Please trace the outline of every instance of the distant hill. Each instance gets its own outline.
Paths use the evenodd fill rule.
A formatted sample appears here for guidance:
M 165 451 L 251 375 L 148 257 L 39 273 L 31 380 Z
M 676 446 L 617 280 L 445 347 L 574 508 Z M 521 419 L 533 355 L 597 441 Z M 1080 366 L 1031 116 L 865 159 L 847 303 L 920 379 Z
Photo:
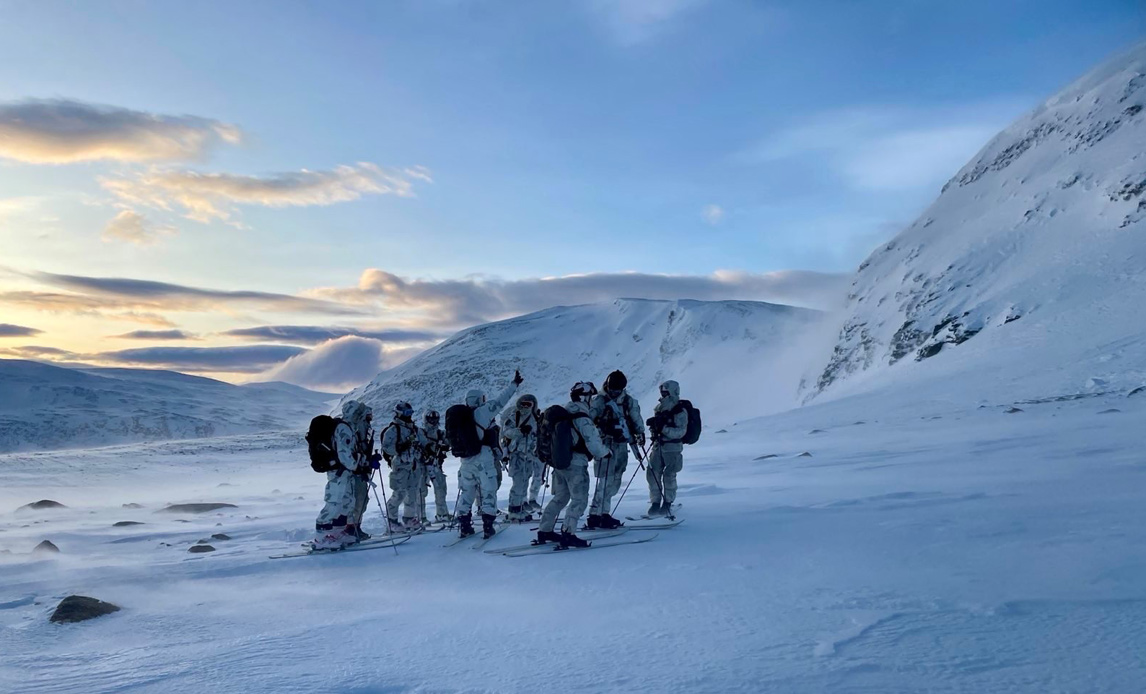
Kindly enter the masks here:
M 312 415 L 329 409 L 333 396 L 281 383 L 263 383 L 237 386 L 212 379 L 159 370 L 111 368 L 65 368 L 37 362 L 18 360 L 0 360 L 0 452 L 89 447 L 135 442 L 199 438 L 302 428 Z

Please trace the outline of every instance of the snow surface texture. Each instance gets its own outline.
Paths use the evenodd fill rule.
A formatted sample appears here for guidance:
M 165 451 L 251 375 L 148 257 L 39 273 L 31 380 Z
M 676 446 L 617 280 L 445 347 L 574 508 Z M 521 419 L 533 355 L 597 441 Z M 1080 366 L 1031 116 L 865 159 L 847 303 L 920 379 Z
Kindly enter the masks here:
M 1125 388 L 1142 383 L 1146 316 L 1146 130 L 1146 49 L 1145 43 L 1087 75 L 997 136 L 945 186 L 942 194 L 920 219 L 862 264 L 850 293 L 848 314 L 831 360 L 809 390 L 820 391 L 853 375 L 920 360 L 943 361 L 949 353 L 986 340 L 992 344 L 978 351 L 1030 396 L 1084 387 L 1071 379 L 1079 373 Z M 1080 363 L 1046 383 L 1045 365 L 1076 362 Z
M 62 368 L 30 361 L 0 359 L 0 452 L 88 447 L 130 442 L 200 438 L 289 429 L 302 430 L 311 417 L 329 408 L 332 396 L 280 383 L 268 383 L 237 386 L 210 379 L 159 370 Z
M 15 553 L 0 560 L 0 692 L 284 693 L 447 692 L 1138 692 L 1146 690 L 1146 592 L 1146 512 L 1140 430 L 1146 398 L 1117 396 L 1030 405 L 998 400 L 981 409 L 918 393 L 898 401 L 882 393 L 830 402 L 713 432 L 686 453 L 680 496 L 687 522 L 646 544 L 561 556 L 510 558 L 442 546 L 446 533 L 418 536 L 397 549 L 276 561 L 266 559 L 309 537 L 321 497 L 322 478 L 310 472 L 298 442 L 268 436 L 128 447 L 88 452 L 0 455 L 0 548 Z M 116 603 L 123 611 L 81 625 L 55 626 L 46 620 L 60 599 L 73 592 Z M 154 513 L 169 502 L 228 501 L 239 508 L 203 516 Z M 12 509 L 45 496 L 66 503 L 68 510 L 16 513 Z M 621 515 L 643 511 L 647 502 L 640 478 L 622 503 Z M 208 554 L 188 554 L 190 545 L 217 532 L 233 537 Z M 530 535 L 527 525 L 502 532 L 490 546 L 522 545 Z M 44 538 L 61 547 L 53 557 L 26 554 Z M 372 502 L 368 530 L 382 525 Z M 125 519 L 146 525 L 112 527 Z
M 623 299 L 608 303 L 553 308 L 525 316 L 469 329 L 403 364 L 380 374 L 374 381 L 346 396 L 363 400 L 385 419 L 399 400 L 409 400 L 418 412 L 431 407 L 443 412 L 449 405 L 463 402 L 466 391 L 477 386 L 492 395 L 507 385 L 516 369 L 527 379 L 520 392 L 534 393 L 542 405 L 566 402 L 572 384 L 588 379 L 600 388 L 608 372 L 623 369 L 629 381 L 629 392 L 639 399 L 650 417 L 660 383 L 671 378 L 680 381 L 683 397 L 703 402 L 706 421 L 716 423 L 793 406 L 802 372 L 793 365 L 807 361 L 802 346 L 822 323 L 824 316 L 816 311 L 757 302 L 733 301 L 717 302 Z

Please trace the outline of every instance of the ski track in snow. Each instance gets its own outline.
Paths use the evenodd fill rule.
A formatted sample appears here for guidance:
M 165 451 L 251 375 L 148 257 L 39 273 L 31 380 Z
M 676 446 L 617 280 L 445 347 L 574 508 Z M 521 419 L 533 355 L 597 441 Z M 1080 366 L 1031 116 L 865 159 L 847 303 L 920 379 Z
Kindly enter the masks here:
M 1117 405 L 1128 419 L 1146 415 L 1146 400 L 1113 397 L 1031 405 L 1019 416 L 969 403 L 895 404 L 884 395 L 846 399 L 741 424 L 688 450 L 681 485 L 684 523 L 649 543 L 552 559 L 518 558 L 441 549 L 442 535 L 418 536 L 398 548 L 276 562 L 266 558 L 309 537 L 323 482 L 306 467 L 304 452 L 286 437 L 266 436 L 0 457 L 0 550 L 0 612 L 0 692 L 658 692 L 1142 691 L 1146 684 L 1140 644 L 1146 643 L 1146 510 L 1140 502 L 1146 480 L 1136 428 L 1098 412 Z M 118 603 L 124 610 L 84 625 L 51 625 L 46 619 L 60 598 L 75 592 Z M 157 514 L 162 505 L 187 501 L 226 501 L 239 507 L 197 516 Z M 188 546 L 219 531 L 234 537 L 209 554 L 188 555 Z M 635 481 L 619 513 L 640 513 L 646 504 L 643 479 Z M 18 505 L 50 497 L 70 506 L 62 511 L 16 512 Z M 523 544 L 531 533 L 523 526 L 508 528 L 490 546 Z M 54 541 L 63 553 L 50 558 L 26 555 L 42 538 Z M 879 421 L 851 425 L 878 403 Z M 381 529 L 372 503 L 369 529 Z M 146 524 L 112 528 L 123 519 Z

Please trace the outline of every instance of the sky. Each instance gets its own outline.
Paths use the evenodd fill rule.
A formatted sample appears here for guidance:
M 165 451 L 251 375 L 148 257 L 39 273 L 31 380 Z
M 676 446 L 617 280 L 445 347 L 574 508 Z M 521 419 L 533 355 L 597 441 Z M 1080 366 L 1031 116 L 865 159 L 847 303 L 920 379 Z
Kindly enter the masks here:
M 1146 37 L 1146 6 L 1137 0 L 922 1 L 577 0 L 541 3 L 445 0 L 398 2 L 0 2 L 0 358 L 172 369 L 236 381 L 277 379 L 326 390 L 347 390 L 466 326 L 546 308 L 626 297 L 760 300 L 829 309 L 842 302 L 852 272 L 868 254 L 920 215 L 950 177 L 998 131 L 1098 63 Z

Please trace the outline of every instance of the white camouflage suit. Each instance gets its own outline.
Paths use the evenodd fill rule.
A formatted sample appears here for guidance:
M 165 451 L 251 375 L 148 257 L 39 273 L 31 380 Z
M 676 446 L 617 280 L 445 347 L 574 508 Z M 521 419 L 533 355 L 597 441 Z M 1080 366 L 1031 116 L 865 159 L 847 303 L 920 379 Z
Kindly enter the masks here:
M 381 439 L 381 448 L 391 468 L 389 478 L 392 496 L 387 500 L 387 514 L 392 523 L 399 518 L 399 507 L 403 512 L 403 523 L 419 519 L 421 500 L 419 486 L 423 484 L 420 471 L 418 469 L 423 447 L 426 445 L 425 435 L 409 420 L 397 417 L 384 429 Z
M 509 458 L 509 474 L 512 480 L 508 503 L 510 511 L 510 521 L 526 518 L 530 514 L 521 508 L 526 501 L 530 486 L 530 479 L 536 475 L 535 485 L 540 488 L 541 480 L 537 469 L 543 469 L 536 455 L 537 414 L 533 406 L 536 401 L 534 397 L 522 395 L 518 400 L 516 406 L 503 417 L 501 428 L 505 452 Z
M 579 527 L 581 518 L 587 508 L 589 490 L 588 457 L 577 449 L 581 441 L 593 458 L 601 460 L 611 453 L 601 440 L 597 429 L 590 416 L 583 416 L 572 419 L 574 451 L 570 465 L 566 470 L 552 470 L 552 497 L 543 510 L 539 531 L 552 532 L 561 511 L 565 509 L 563 528 L 570 533 L 575 533 Z M 570 402 L 563 407 L 572 415 L 589 414 L 589 406 L 581 402 Z
M 447 479 L 442 467 L 444 453 L 448 451 L 449 445 L 445 438 L 444 430 L 436 426 L 432 427 L 426 425 L 422 429 L 427 445 L 422 459 L 426 477 L 433 486 L 437 519 L 441 520 L 446 518 L 450 513 L 448 504 L 447 491 Z M 424 517 L 426 513 L 426 501 L 428 494 L 428 488 L 424 482 L 421 487 L 421 510 Z
M 653 431 L 653 442 L 648 462 L 646 477 L 649 486 L 650 504 L 657 505 L 663 502 L 666 512 L 677 497 L 677 476 L 683 466 L 683 445 L 680 441 L 687 431 L 688 413 L 682 408 L 674 414 L 671 414 L 680 402 L 679 383 L 670 379 L 660 386 L 668 395 L 662 396 L 655 409 L 656 415 L 665 421 L 659 431 Z
M 471 457 L 461 459 L 458 477 L 460 496 L 458 507 L 458 514 L 468 514 L 476 501 L 480 499 L 481 514 L 496 516 L 498 484 L 495 455 L 492 448 L 484 444 L 479 453 Z M 485 431 L 495 424 L 497 416 L 516 391 L 518 385 L 511 382 L 498 396 L 483 403 L 481 394 L 467 394 L 466 405 L 474 410 L 474 418 L 479 438 L 485 438 Z
M 360 501 L 368 494 L 368 481 L 355 471 L 369 470 L 369 442 L 372 437 L 368 420 L 371 410 L 359 401 L 351 400 L 343 404 L 342 421 L 336 428 L 333 436 L 339 469 L 327 473 L 327 481 L 324 494 L 324 505 L 316 521 L 316 529 L 320 532 L 350 528 L 354 530 L 360 523 L 366 505 Z
M 645 429 L 638 401 L 626 392 L 622 392 L 621 396 L 614 401 L 604 393 L 594 396 L 590 408 L 590 415 L 602 434 L 603 443 L 613 452 L 611 457 L 603 461 L 597 458 L 594 462 L 594 474 L 596 486 L 589 514 L 594 515 L 611 514 L 612 500 L 620 489 L 627 466 L 630 441 L 642 445 L 645 437 Z M 610 436 L 602 426 L 608 408 L 621 424 L 620 435 Z

